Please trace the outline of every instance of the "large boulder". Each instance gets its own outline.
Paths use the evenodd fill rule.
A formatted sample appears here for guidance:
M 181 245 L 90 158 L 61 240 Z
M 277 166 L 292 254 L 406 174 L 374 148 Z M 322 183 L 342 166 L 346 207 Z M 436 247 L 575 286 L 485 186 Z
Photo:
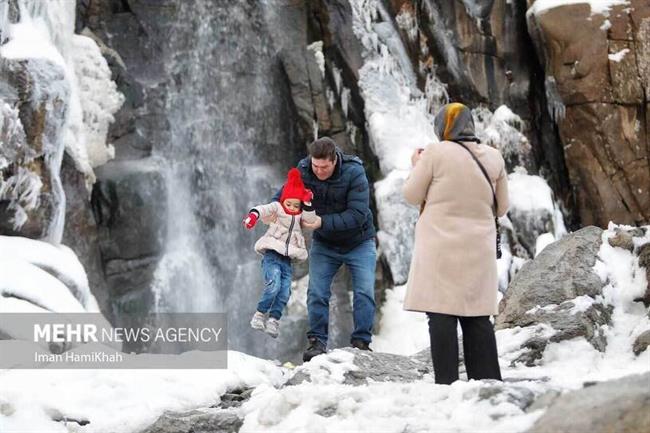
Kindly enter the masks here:
M 579 230 L 548 246 L 533 260 L 526 263 L 514 277 L 501 304 L 502 309 L 496 320 L 496 329 L 518 327 L 546 327 L 542 335 L 537 332 L 521 345 L 523 352 L 513 363 L 522 362 L 530 366 L 540 359 L 548 343 L 583 337 L 599 351 L 605 351 L 607 343 L 603 325 L 607 325 L 611 319 L 612 307 L 595 300 L 601 294 L 604 284 L 593 269 L 601 243 L 602 229 L 592 226 Z
M 639 79 L 647 76 L 650 53 L 646 48 L 650 43 L 650 6 L 645 0 L 632 0 L 627 3 L 594 11 L 588 2 L 559 5 L 540 2 L 534 3 L 528 13 L 528 26 L 542 64 L 546 65 L 546 92 L 549 96 L 549 108 L 555 116 L 563 144 L 567 168 L 576 196 L 578 212 L 584 225 L 593 224 L 603 227 L 610 221 L 629 224 L 636 224 L 650 220 L 650 167 L 648 151 L 648 106 L 643 95 L 648 93 L 648 80 Z
M 533 260 L 526 263 L 516 275 L 509 286 L 504 302 L 504 307 L 497 318 L 497 327 L 526 326 L 532 322 L 529 311 L 550 305 L 558 305 L 584 295 L 594 297 L 602 292 L 603 283 L 593 269 L 601 243 L 602 229 L 591 226 L 575 232 L 548 246 Z
M 92 206 L 96 223 L 96 235 L 101 258 L 102 269 L 90 268 L 102 273 L 96 278 L 105 278 L 108 289 L 108 295 L 111 305 L 111 312 L 117 318 L 123 313 L 148 312 L 152 306 L 151 283 L 157 262 L 163 251 L 166 228 L 167 194 L 165 182 L 158 165 L 150 159 L 136 161 L 112 161 L 96 169 L 97 180 L 92 193 Z
M 650 431 L 650 412 L 648 408 L 650 404 L 650 372 L 642 375 L 634 375 L 615 380 L 600 383 L 586 388 L 568 393 L 558 398 L 527 432 L 532 433 L 547 433 L 580 432 L 603 433 L 609 432 L 632 433 Z

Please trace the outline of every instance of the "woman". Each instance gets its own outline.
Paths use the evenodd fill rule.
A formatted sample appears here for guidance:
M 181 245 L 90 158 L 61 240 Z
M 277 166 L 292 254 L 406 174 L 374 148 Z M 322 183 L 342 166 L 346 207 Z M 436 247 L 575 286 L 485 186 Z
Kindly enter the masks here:
M 498 150 L 482 144 L 475 134 L 471 111 L 464 104 L 453 103 L 445 105 L 436 116 L 434 122 L 435 132 L 442 141 L 415 152 L 412 157 L 413 168 L 403 187 L 403 193 L 408 203 L 422 207 L 415 231 L 415 244 L 404 307 L 406 310 L 426 312 L 428 316 L 432 356 L 436 383 L 449 384 L 458 379 L 458 355 L 457 322 L 461 323 L 466 370 L 469 379 L 501 379 L 494 330 L 488 316 L 497 314 L 497 281 L 495 216 L 504 216 L 508 207 L 507 175 L 504 161 Z M 474 157 L 481 163 L 490 181 L 486 177 Z

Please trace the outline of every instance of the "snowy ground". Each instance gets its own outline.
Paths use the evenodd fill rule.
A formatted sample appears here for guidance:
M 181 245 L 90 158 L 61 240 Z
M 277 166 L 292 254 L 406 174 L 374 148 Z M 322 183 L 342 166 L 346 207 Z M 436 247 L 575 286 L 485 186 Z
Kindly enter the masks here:
M 413 383 L 372 383 L 361 386 L 342 384 L 344 372 L 355 368 L 351 353 L 337 350 L 312 361 L 313 369 L 324 365 L 329 373 L 317 376 L 312 383 L 281 387 L 293 372 L 276 362 L 258 359 L 238 352 L 229 352 L 228 370 L 0 370 L 0 432 L 68 432 L 63 423 L 51 421 L 62 414 L 70 418 L 91 420 L 83 427 L 73 424 L 75 432 L 132 432 L 146 427 L 166 410 L 179 411 L 214 405 L 225 391 L 237 388 L 256 387 L 250 400 L 238 409 L 245 422 L 241 431 L 314 432 L 364 431 L 371 432 L 434 431 L 472 431 L 517 432 L 527 430 L 543 411 L 525 412 L 507 396 L 529 391 L 538 396 L 549 390 L 562 391 L 581 388 L 586 381 L 602 381 L 630 374 L 650 371 L 650 350 L 635 358 L 631 350 L 635 337 L 650 327 L 650 319 L 642 305 L 632 301 L 646 285 L 644 272 L 639 272 L 638 261 L 628 251 L 610 246 L 604 242 L 595 269 L 606 285 L 603 292 L 607 302 L 614 306 L 612 325 L 607 331 L 608 346 L 605 353 L 598 352 L 582 338 L 549 344 L 540 365 L 528 368 L 520 364 L 510 368 L 510 362 L 518 356 L 520 344 L 530 337 L 533 330 L 516 328 L 497 331 L 497 338 L 506 391 L 491 399 L 480 398 L 479 390 L 492 385 L 479 381 L 459 381 L 450 386 L 436 385 L 430 375 Z M 374 341 L 375 350 L 409 355 L 429 346 L 424 315 L 401 310 L 405 287 L 399 286 L 388 292 L 379 332 Z M 603 238 L 613 234 L 613 225 Z M 321 415 L 329 409 L 330 416 Z

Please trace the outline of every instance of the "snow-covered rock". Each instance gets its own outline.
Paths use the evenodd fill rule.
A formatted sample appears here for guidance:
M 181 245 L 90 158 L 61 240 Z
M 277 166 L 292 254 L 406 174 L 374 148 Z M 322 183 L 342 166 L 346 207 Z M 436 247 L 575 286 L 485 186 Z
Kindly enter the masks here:
M 485 107 L 481 106 L 473 110 L 473 115 L 475 119 L 476 131 L 477 135 L 484 143 L 496 148 L 500 151 L 506 163 L 507 172 L 513 172 L 516 167 L 523 167 L 527 170 L 535 170 L 534 159 L 530 143 L 524 134 L 524 123 L 522 119 L 510 110 L 505 104 L 496 109 L 493 113 Z
M 51 311 L 60 312 L 73 312 L 78 311 L 99 312 L 97 301 L 90 291 L 86 274 L 76 255 L 70 249 L 63 245 L 56 246 L 46 242 L 20 237 L 0 236 L 0 261 L 5 269 L 12 269 L 12 272 L 4 272 L 0 274 L 0 278 L 3 282 L 2 288 L 4 296 L 15 296 Z M 17 271 L 22 268 L 22 272 Z
M 525 326 L 534 322 L 530 314 L 537 312 L 536 308 L 541 308 L 551 305 L 558 305 L 582 295 L 587 295 L 592 297 L 602 294 L 603 283 L 593 269 L 601 242 L 602 229 L 589 227 L 578 231 L 545 248 L 535 260 L 527 262 L 513 279 L 503 301 L 504 307 L 497 319 L 497 325 L 502 327 L 515 326 Z
M 508 213 L 517 241 L 526 251 L 530 258 L 534 257 L 537 249 L 537 241 L 540 236 L 549 232 L 556 240 L 561 238 L 566 232 L 561 212 L 553 199 L 553 192 L 545 180 L 539 176 L 529 175 L 524 168 L 519 167 L 513 172 L 508 175 L 509 200 L 510 204 Z
M 531 334 L 521 345 L 523 351 L 512 363 L 522 362 L 532 365 L 542 359 L 549 344 L 570 340 L 584 339 L 600 352 L 619 351 L 630 353 L 636 338 L 649 327 L 644 304 L 640 302 L 647 287 L 647 280 L 639 265 L 638 252 L 612 246 L 608 241 L 611 237 L 620 238 L 620 230 L 626 228 L 611 225 L 607 232 L 595 227 L 588 227 L 566 236 L 561 240 L 548 246 L 532 261 L 526 263 L 515 277 L 504 299 L 501 313 L 497 318 L 497 327 L 501 329 L 517 327 L 539 327 L 541 323 L 549 327 L 549 332 L 544 335 Z M 643 246 L 647 241 L 647 236 L 632 236 L 634 245 Z M 629 229 L 633 234 L 644 234 L 645 230 Z M 625 334 L 625 338 L 615 338 L 618 333 Z M 609 344 L 616 340 L 616 346 L 610 349 Z
M 244 422 L 238 415 L 236 410 L 225 410 L 220 408 L 210 407 L 178 412 L 172 411 L 167 411 L 162 415 L 150 426 L 139 432 L 142 433 L 167 433 L 190 432 L 237 433 Z
M 20 237 L 0 236 L 0 281 L 0 313 L 84 313 L 91 312 L 99 315 L 95 318 L 100 326 L 107 329 L 112 327 L 100 313 L 96 299 L 90 290 L 86 274 L 76 255 L 64 245 L 53 245 L 46 242 Z M 11 319 L 0 322 L 0 338 L 33 342 L 33 331 L 22 323 L 17 323 Z M 76 344 L 43 343 L 42 347 L 54 353 L 60 353 Z M 56 318 L 65 323 L 74 323 L 74 318 L 61 315 Z M 114 344 L 118 349 L 121 344 Z
M 314 364 L 311 362 L 297 368 L 286 385 L 297 385 L 305 382 L 322 383 L 323 377 L 334 376 L 334 370 L 329 367 L 333 365 L 336 369 L 343 370 L 343 379 L 340 383 L 356 386 L 376 382 L 394 382 L 407 383 L 423 379 L 425 374 L 430 374 L 432 370 L 432 364 L 420 358 L 387 353 L 362 351 L 351 348 L 345 348 L 314 358 Z

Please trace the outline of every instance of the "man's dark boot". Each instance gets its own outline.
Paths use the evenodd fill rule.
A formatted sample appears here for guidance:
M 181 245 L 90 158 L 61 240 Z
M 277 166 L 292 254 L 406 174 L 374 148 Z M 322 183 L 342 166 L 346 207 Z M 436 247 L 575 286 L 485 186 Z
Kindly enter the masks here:
M 306 362 L 310 361 L 314 357 L 326 353 L 326 347 L 315 337 L 308 337 L 309 346 L 303 354 L 303 361 Z
M 353 339 L 351 342 L 351 347 L 359 349 L 359 350 L 372 351 L 369 346 L 370 343 L 364 341 L 359 339 Z

